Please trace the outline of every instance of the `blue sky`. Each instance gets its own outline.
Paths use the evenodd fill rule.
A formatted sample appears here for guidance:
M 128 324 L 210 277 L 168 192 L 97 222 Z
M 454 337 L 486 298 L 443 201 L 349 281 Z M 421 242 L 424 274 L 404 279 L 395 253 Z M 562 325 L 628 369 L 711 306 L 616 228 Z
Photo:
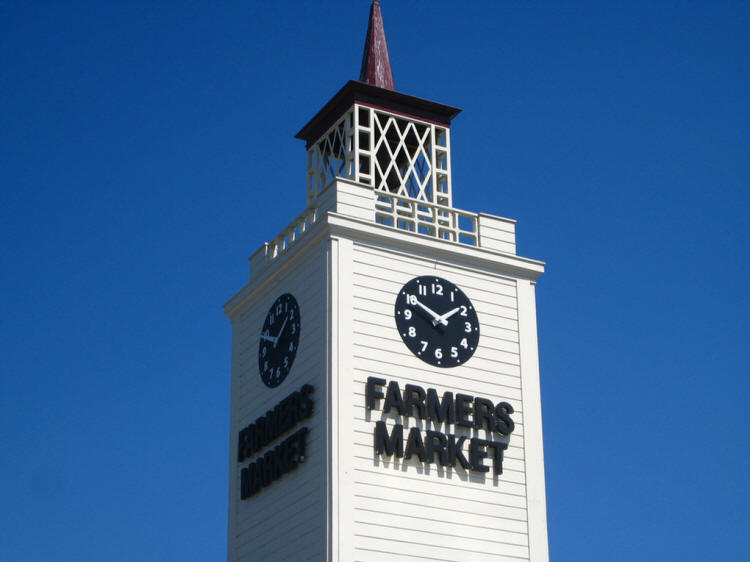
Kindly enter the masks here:
M 220 306 L 247 281 L 247 257 L 305 207 L 305 147 L 292 137 L 348 79 L 357 79 L 369 2 L 341 2 L 5 3 L 0 6 L 0 206 L 1 372 L 0 557 L 4 560 L 219 560 L 225 558 L 230 329 Z M 748 237 L 750 157 L 750 2 L 397 2 L 384 0 L 382 6 L 397 90 L 463 108 L 451 127 L 454 203 L 459 208 L 517 218 L 519 254 L 548 262 L 537 288 L 550 550 L 553 560 L 737 560 L 747 556 L 750 501 L 748 437 Z

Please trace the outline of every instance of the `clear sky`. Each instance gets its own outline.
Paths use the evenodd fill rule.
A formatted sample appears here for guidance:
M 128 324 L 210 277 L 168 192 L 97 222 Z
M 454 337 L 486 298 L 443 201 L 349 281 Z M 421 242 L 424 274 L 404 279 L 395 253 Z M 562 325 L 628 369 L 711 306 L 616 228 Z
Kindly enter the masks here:
M 226 554 L 230 330 L 221 305 L 248 281 L 247 256 L 287 225 L 305 206 L 305 152 L 294 135 L 346 81 L 358 77 L 369 3 L 365 0 L 330 2 L 5 2 L 0 5 L 0 352 L 0 560 L 223 560 Z M 463 108 L 452 127 L 454 205 L 516 219 L 519 254 L 548 262 L 537 287 L 550 549 L 552 560 L 738 560 L 747 557 L 750 495 L 748 317 L 750 134 L 750 2 L 468 2 L 383 0 L 382 7 L 397 90 Z

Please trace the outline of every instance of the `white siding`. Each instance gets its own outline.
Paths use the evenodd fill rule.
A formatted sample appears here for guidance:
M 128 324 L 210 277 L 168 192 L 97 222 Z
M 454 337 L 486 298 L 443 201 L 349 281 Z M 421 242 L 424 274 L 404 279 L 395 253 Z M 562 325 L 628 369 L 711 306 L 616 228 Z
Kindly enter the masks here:
M 338 179 L 321 192 L 318 198 L 318 209 L 321 214 L 330 211 L 357 218 L 374 222 L 375 216 L 375 194 L 373 189 L 356 183 L 341 179 Z
M 351 182 L 337 181 L 318 198 L 319 221 L 282 256 L 254 270 L 255 279 L 226 305 L 233 327 L 231 447 L 230 453 L 229 560 L 325 560 L 330 562 L 416 560 L 547 561 L 546 515 L 533 280 L 543 271 L 543 264 L 515 255 L 515 223 L 507 219 L 479 214 L 481 248 L 437 240 L 374 224 L 372 217 L 372 193 Z M 403 417 L 365 409 L 365 384 L 369 375 L 430 388 L 511 403 L 515 427 L 504 455 L 503 474 L 483 473 L 373 454 L 374 422 L 384 419 L 389 429 L 402 422 L 406 434 L 413 427 L 487 439 L 486 432 Z M 403 284 L 418 275 L 439 275 L 458 285 L 475 305 L 480 323 L 480 343 L 471 360 L 459 367 L 440 369 L 421 361 L 407 349 L 397 331 L 393 315 L 396 296 Z M 315 415 L 303 424 L 309 427 L 307 462 L 246 501 L 239 501 L 239 469 L 247 463 L 236 463 L 237 432 L 305 383 L 314 385 Z M 268 389 L 259 379 L 257 362 L 259 332 L 269 305 L 283 292 L 292 292 L 299 302 L 302 317 L 300 347 L 290 375 L 278 388 Z
M 351 452 L 348 467 L 350 498 L 341 498 L 339 505 L 349 516 L 345 524 L 349 540 L 341 540 L 342 560 L 514 560 L 529 559 L 522 394 L 516 288 L 515 279 L 356 242 L 352 246 L 350 286 L 352 305 L 349 395 L 339 407 L 346 413 L 338 429 L 339 448 Z M 397 421 L 407 427 L 433 428 L 430 422 L 365 410 L 364 397 L 365 381 L 369 375 L 398 381 L 402 388 L 406 383 L 489 398 L 495 402 L 508 401 L 514 406 L 516 427 L 506 451 L 502 475 L 485 474 L 394 457 L 376 456 L 373 450 L 374 422 L 384 418 L 389 428 Z M 458 285 L 474 303 L 480 322 L 480 343 L 473 357 L 463 366 L 447 369 L 433 367 L 412 355 L 397 334 L 393 317 L 396 294 L 402 285 L 419 274 L 441 276 Z M 470 435 L 460 427 L 441 424 L 433 429 L 460 435 Z M 486 438 L 485 430 L 471 434 Z
M 233 311 L 233 363 L 230 470 L 230 545 L 229 560 L 322 560 L 325 552 L 325 521 L 326 421 L 326 347 L 325 336 L 326 314 L 326 291 L 325 244 L 317 241 L 282 263 L 274 264 L 275 268 L 251 290 L 243 304 Z M 238 464 L 236 451 L 239 430 L 253 422 L 292 392 L 298 390 L 306 383 L 314 385 L 314 415 L 291 429 L 288 434 L 303 426 L 308 426 L 306 462 L 247 499 L 240 500 L 239 470 L 283 440 L 283 436 L 248 460 Z M 261 328 L 269 308 L 276 298 L 286 292 L 292 293 L 299 303 L 301 320 L 299 349 L 289 375 L 277 388 L 268 388 L 261 381 L 258 371 L 258 345 Z
M 498 250 L 504 252 L 515 254 L 516 250 L 515 233 L 515 221 L 482 213 L 478 215 L 480 246 L 484 249 Z

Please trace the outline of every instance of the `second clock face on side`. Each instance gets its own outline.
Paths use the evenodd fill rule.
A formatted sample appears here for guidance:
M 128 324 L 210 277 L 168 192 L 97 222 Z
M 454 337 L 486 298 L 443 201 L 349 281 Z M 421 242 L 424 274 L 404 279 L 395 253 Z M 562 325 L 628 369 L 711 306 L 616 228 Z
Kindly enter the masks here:
M 261 331 L 258 354 L 260 378 L 265 385 L 272 388 L 278 386 L 288 375 L 294 361 L 299 344 L 300 330 L 300 313 L 298 304 L 293 295 L 286 293 L 277 298 L 268 312 Z
M 404 285 L 397 296 L 394 313 L 397 328 L 402 339 L 408 348 L 419 358 L 432 365 L 445 368 L 461 365 L 470 359 L 477 347 L 479 339 L 479 324 L 476 311 L 468 297 L 455 285 L 449 281 L 435 276 L 421 276 L 413 279 Z

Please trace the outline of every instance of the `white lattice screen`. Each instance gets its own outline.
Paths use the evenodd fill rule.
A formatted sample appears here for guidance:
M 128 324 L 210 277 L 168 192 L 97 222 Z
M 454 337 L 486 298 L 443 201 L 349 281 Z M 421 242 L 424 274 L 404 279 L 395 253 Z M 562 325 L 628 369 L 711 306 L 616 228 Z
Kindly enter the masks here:
M 371 186 L 378 191 L 430 204 L 452 207 L 449 128 L 357 104 L 356 104 L 344 115 L 308 151 L 308 203 L 313 202 L 321 191 L 336 177 L 346 178 Z

